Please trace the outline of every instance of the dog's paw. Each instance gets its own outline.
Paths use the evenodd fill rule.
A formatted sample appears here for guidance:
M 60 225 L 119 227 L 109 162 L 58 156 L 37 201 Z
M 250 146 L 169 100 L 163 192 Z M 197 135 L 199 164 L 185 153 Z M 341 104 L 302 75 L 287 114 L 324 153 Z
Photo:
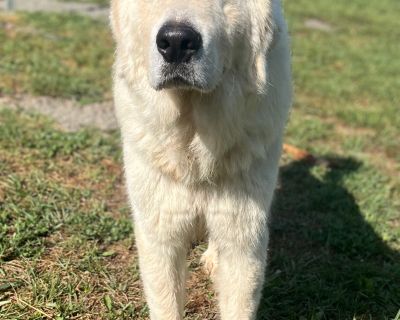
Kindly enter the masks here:
M 212 277 L 215 275 L 218 264 L 218 255 L 217 250 L 211 247 L 209 247 L 203 254 L 200 260 L 203 266 L 204 271 L 210 276 Z

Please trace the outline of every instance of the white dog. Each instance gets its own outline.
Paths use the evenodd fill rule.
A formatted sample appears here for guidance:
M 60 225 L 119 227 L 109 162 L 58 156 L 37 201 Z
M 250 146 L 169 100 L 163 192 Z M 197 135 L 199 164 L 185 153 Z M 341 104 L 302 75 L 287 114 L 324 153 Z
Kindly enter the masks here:
M 288 36 L 279 0 L 113 0 L 111 17 L 113 30 L 117 45 L 114 80 L 114 90 L 116 109 L 122 133 L 125 167 L 129 197 L 134 212 L 135 230 L 142 278 L 152 320 L 177 320 L 183 318 L 185 301 L 186 256 L 190 243 L 204 233 L 209 240 L 209 247 L 203 259 L 207 268 L 212 271 L 217 291 L 222 320 L 246 320 L 255 318 L 261 294 L 267 257 L 269 211 L 276 183 L 284 128 L 290 107 L 292 90 Z

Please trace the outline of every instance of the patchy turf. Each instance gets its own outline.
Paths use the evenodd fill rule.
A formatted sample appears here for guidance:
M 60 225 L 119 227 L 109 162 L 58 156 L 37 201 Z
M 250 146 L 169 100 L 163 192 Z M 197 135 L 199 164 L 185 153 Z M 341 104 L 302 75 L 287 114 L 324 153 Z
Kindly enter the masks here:
M 287 142 L 312 152 L 317 162 L 292 160 L 286 154 L 282 161 L 281 179 L 273 210 L 270 263 L 258 319 L 277 320 L 281 319 L 398 320 L 400 304 L 400 151 L 399 83 L 400 65 L 397 56 L 400 51 L 398 10 L 400 4 L 395 0 L 372 1 L 366 6 L 363 0 L 328 2 L 330 1 L 284 1 L 293 39 L 293 57 L 296 88 L 296 100 L 287 135 Z M 148 311 L 143 299 L 131 226 L 122 182 L 118 134 L 87 130 L 66 134 L 45 118 L 3 109 L 0 113 L 0 319 L 148 319 Z M 29 68 L 42 55 L 57 64 L 69 55 L 57 46 L 55 61 L 46 51 L 55 45 L 40 33 L 39 39 L 31 39 L 32 26 L 38 26 L 43 34 L 64 34 L 66 41 L 55 42 L 73 51 L 70 42 L 81 41 L 82 48 L 88 48 L 85 42 L 94 27 L 107 33 L 105 24 L 76 16 L 24 15 L 0 17 L 4 26 L 10 18 L 16 39 L 25 39 L 27 44 L 11 43 L 12 32 L 5 28 L 0 29 L 0 37 L 7 45 L 0 47 L 0 80 L 2 93 L 24 92 L 67 96 L 85 100 L 102 99 L 109 96 L 108 75 L 111 62 L 111 40 L 96 40 L 94 52 L 102 52 L 98 68 L 83 58 L 81 66 L 67 71 L 49 66 Z M 217 319 L 211 282 L 200 270 L 198 260 L 203 245 L 195 249 L 188 262 L 192 272 L 187 308 L 187 319 Z M 39 91 L 33 90 L 34 79 L 49 78 L 54 82 L 65 74 L 71 78 L 58 85 L 41 86 Z M 321 22 L 306 24 L 310 18 Z M 37 49 L 33 41 L 40 41 Z
M 110 89 L 111 83 L 110 68 L 112 64 L 113 52 L 113 43 L 107 23 L 82 16 L 72 14 L 26 13 L 10 14 L 0 13 L 0 72 L 0 94 L 5 95 L 25 94 L 42 95 L 75 99 L 85 103 L 105 100 L 111 98 Z

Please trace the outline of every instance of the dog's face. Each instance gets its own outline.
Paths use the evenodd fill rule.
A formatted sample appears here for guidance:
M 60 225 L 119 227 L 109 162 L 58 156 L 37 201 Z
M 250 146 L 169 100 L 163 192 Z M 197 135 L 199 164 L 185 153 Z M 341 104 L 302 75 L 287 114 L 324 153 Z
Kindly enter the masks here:
M 124 70 L 128 75 L 136 72 L 146 73 L 146 78 L 151 87 L 156 90 L 169 89 L 180 89 L 197 90 L 203 92 L 211 92 L 221 82 L 223 75 L 226 71 L 232 71 L 236 74 L 245 72 L 259 75 L 260 71 L 264 74 L 264 70 L 252 70 L 253 65 L 257 68 L 257 55 L 262 48 L 262 42 L 268 28 L 269 0 L 113 0 L 112 23 L 120 54 L 124 57 Z M 266 30 L 259 30 L 260 19 L 264 20 L 262 24 Z M 265 64 L 260 67 L 265 70 Z

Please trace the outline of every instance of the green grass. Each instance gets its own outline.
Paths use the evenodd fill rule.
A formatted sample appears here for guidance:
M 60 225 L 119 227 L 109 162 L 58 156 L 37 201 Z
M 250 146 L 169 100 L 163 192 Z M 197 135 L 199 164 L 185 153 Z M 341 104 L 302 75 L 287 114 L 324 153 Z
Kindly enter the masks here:
M 54 318 L 59 315 L 66 319 L 78 314 L 84 314 L 93 299 L 109 295 L 114 296 L 113 290 L 127 284 L 128 279 L 121 279 L 115 270 L 122 264 L 117 261 L 130 255 L 132 229 L 128 211 L 124 202 L 116 202 L 125 195 L 121 187 L 121 177 L 118 162 L 119 157 L 118 138 L 115 134 L 101 134 L 85 131 L 74 133 L 64 133 L 54 129 L 51 123 L 43 117 L 25 115 L 9 111 L 0 112 L 0 227 L 0 301 L 8 303 L 1 307 L 0 319 L 40 319 L 44 312 Z M 128 282 L 135 282 L 136 266 L 133 262 L 126 267 L 126 273 L 132 272 Z M 133 306 L 127 300 L 120 314 L 134 314 Z M 96 274 L 95 282 L 85 280 Z M 15 292 L 11 301 L 9 295 Z M 40 309 L 41 314 L 33 308 Z M 104 271 L 108 266 L 108 273 Z
M 385 155 L 400 161 L 400 140 L 396 138 L 400 127 L 399 106 L 400 78 L 397 76 L 400 70 L 400 62 L 397 58 L 400 47 L 400 42 L 396 40 L 400 38 L 400 21 L 394 13 L 400 11 L 400 2 L 393 0 L 371 1 L 365 6 L 365 1 L 359 0 L 348 2 L 342 0 L 331 3 L 327 1 L 312 2 L 302 0 L 298 1 L 285 1 L 293 42 L 293 64 L 294 68 L 297 100 L 295 106 L 295 111 L 322 120 L 330 118 L 350 128 L 371 129 L 370 146 L 371 152 L 378 146 Z M 304 25 L 304 21 L 309 18 L 317 18 L 327 22 L 333 27 L 334 32 L 330 33 L 307 29 Z
M 287 142 L 311 152 L 318 160 L 314 163 L 283 156 L 280 186 L 273 207 L 270 261 L 258 319 L 338 320 L 398 319 L 400 306 L 400 118 L 397 111 L 400 106 L 399 60 L 400 42 L 399 2 L 395 0 L 365 1 L 286 1 L 285 6 L 293 41 L 293 57 L 296 92 L 296 101 L 287 132 Z M 137 260 L 127 204 L 122 184 L 118 134 L 86 130 L 73 133 L 62 132 L 46 118 L 12 111 L 0 111 L 0 319 L 148 319 L 148 313 L 138 276 Z M 12 43 L 13 35 L 0 28 L 0 35 L 7 45 L 0 48 L 0 79 L 2 94 L 21 92 L 78 98 L 85 102 L 109 97 L 109 69 L 112 57 L 111 40 L 107 37 L 92 44 L 86 43 L 95 30 L 108 35 L 105 24 L 77 16 L 23 15 L 12 22 L 20 28 L 15 37 L 27 43 Z M 189 268 L 195 272 L 190 281 L 187 319 L 211 319 L 216 309 L 210 280 L 199 272 L 198 256 L 202 246 L 191 255 Z M 81 65 L 68 71 L 51 66 L 66 58 L 77 59 L 75 42 L 92 52 L 102 52 L 99 66 L 86 56 Z M 330 33 L 306 28 L 303 21 L 315 17 L 330 24 L 334 31 Z M 66 37 L 55 50 L 57 58 L 52 58 L 47 51 L 54 43 L 45 39 L 47 35 L 62 34 Z M 33 65 L 42 55 L 51 63 L 40 69 Z M 49 77 L 48 83 L 35 92 L 36 80 Z M 38 26 L 42 33 L 35 39 L 29 36 L 32 26 Z
M 0 94 L 7 95 L 24 94 L 42 95 L 75 99 L 83 103 L 88 102 L 100 101 L 111 98 L 110 89 L 111 82 L 110 69 L 112 62 L 113 43 L 107 24 L 102 21 L 97 21 L 83 16 L 39 13 L 21 13 L 16 15 L 0 14 L 0 26 L 6 26 L 0 28 L 0 86 Z

